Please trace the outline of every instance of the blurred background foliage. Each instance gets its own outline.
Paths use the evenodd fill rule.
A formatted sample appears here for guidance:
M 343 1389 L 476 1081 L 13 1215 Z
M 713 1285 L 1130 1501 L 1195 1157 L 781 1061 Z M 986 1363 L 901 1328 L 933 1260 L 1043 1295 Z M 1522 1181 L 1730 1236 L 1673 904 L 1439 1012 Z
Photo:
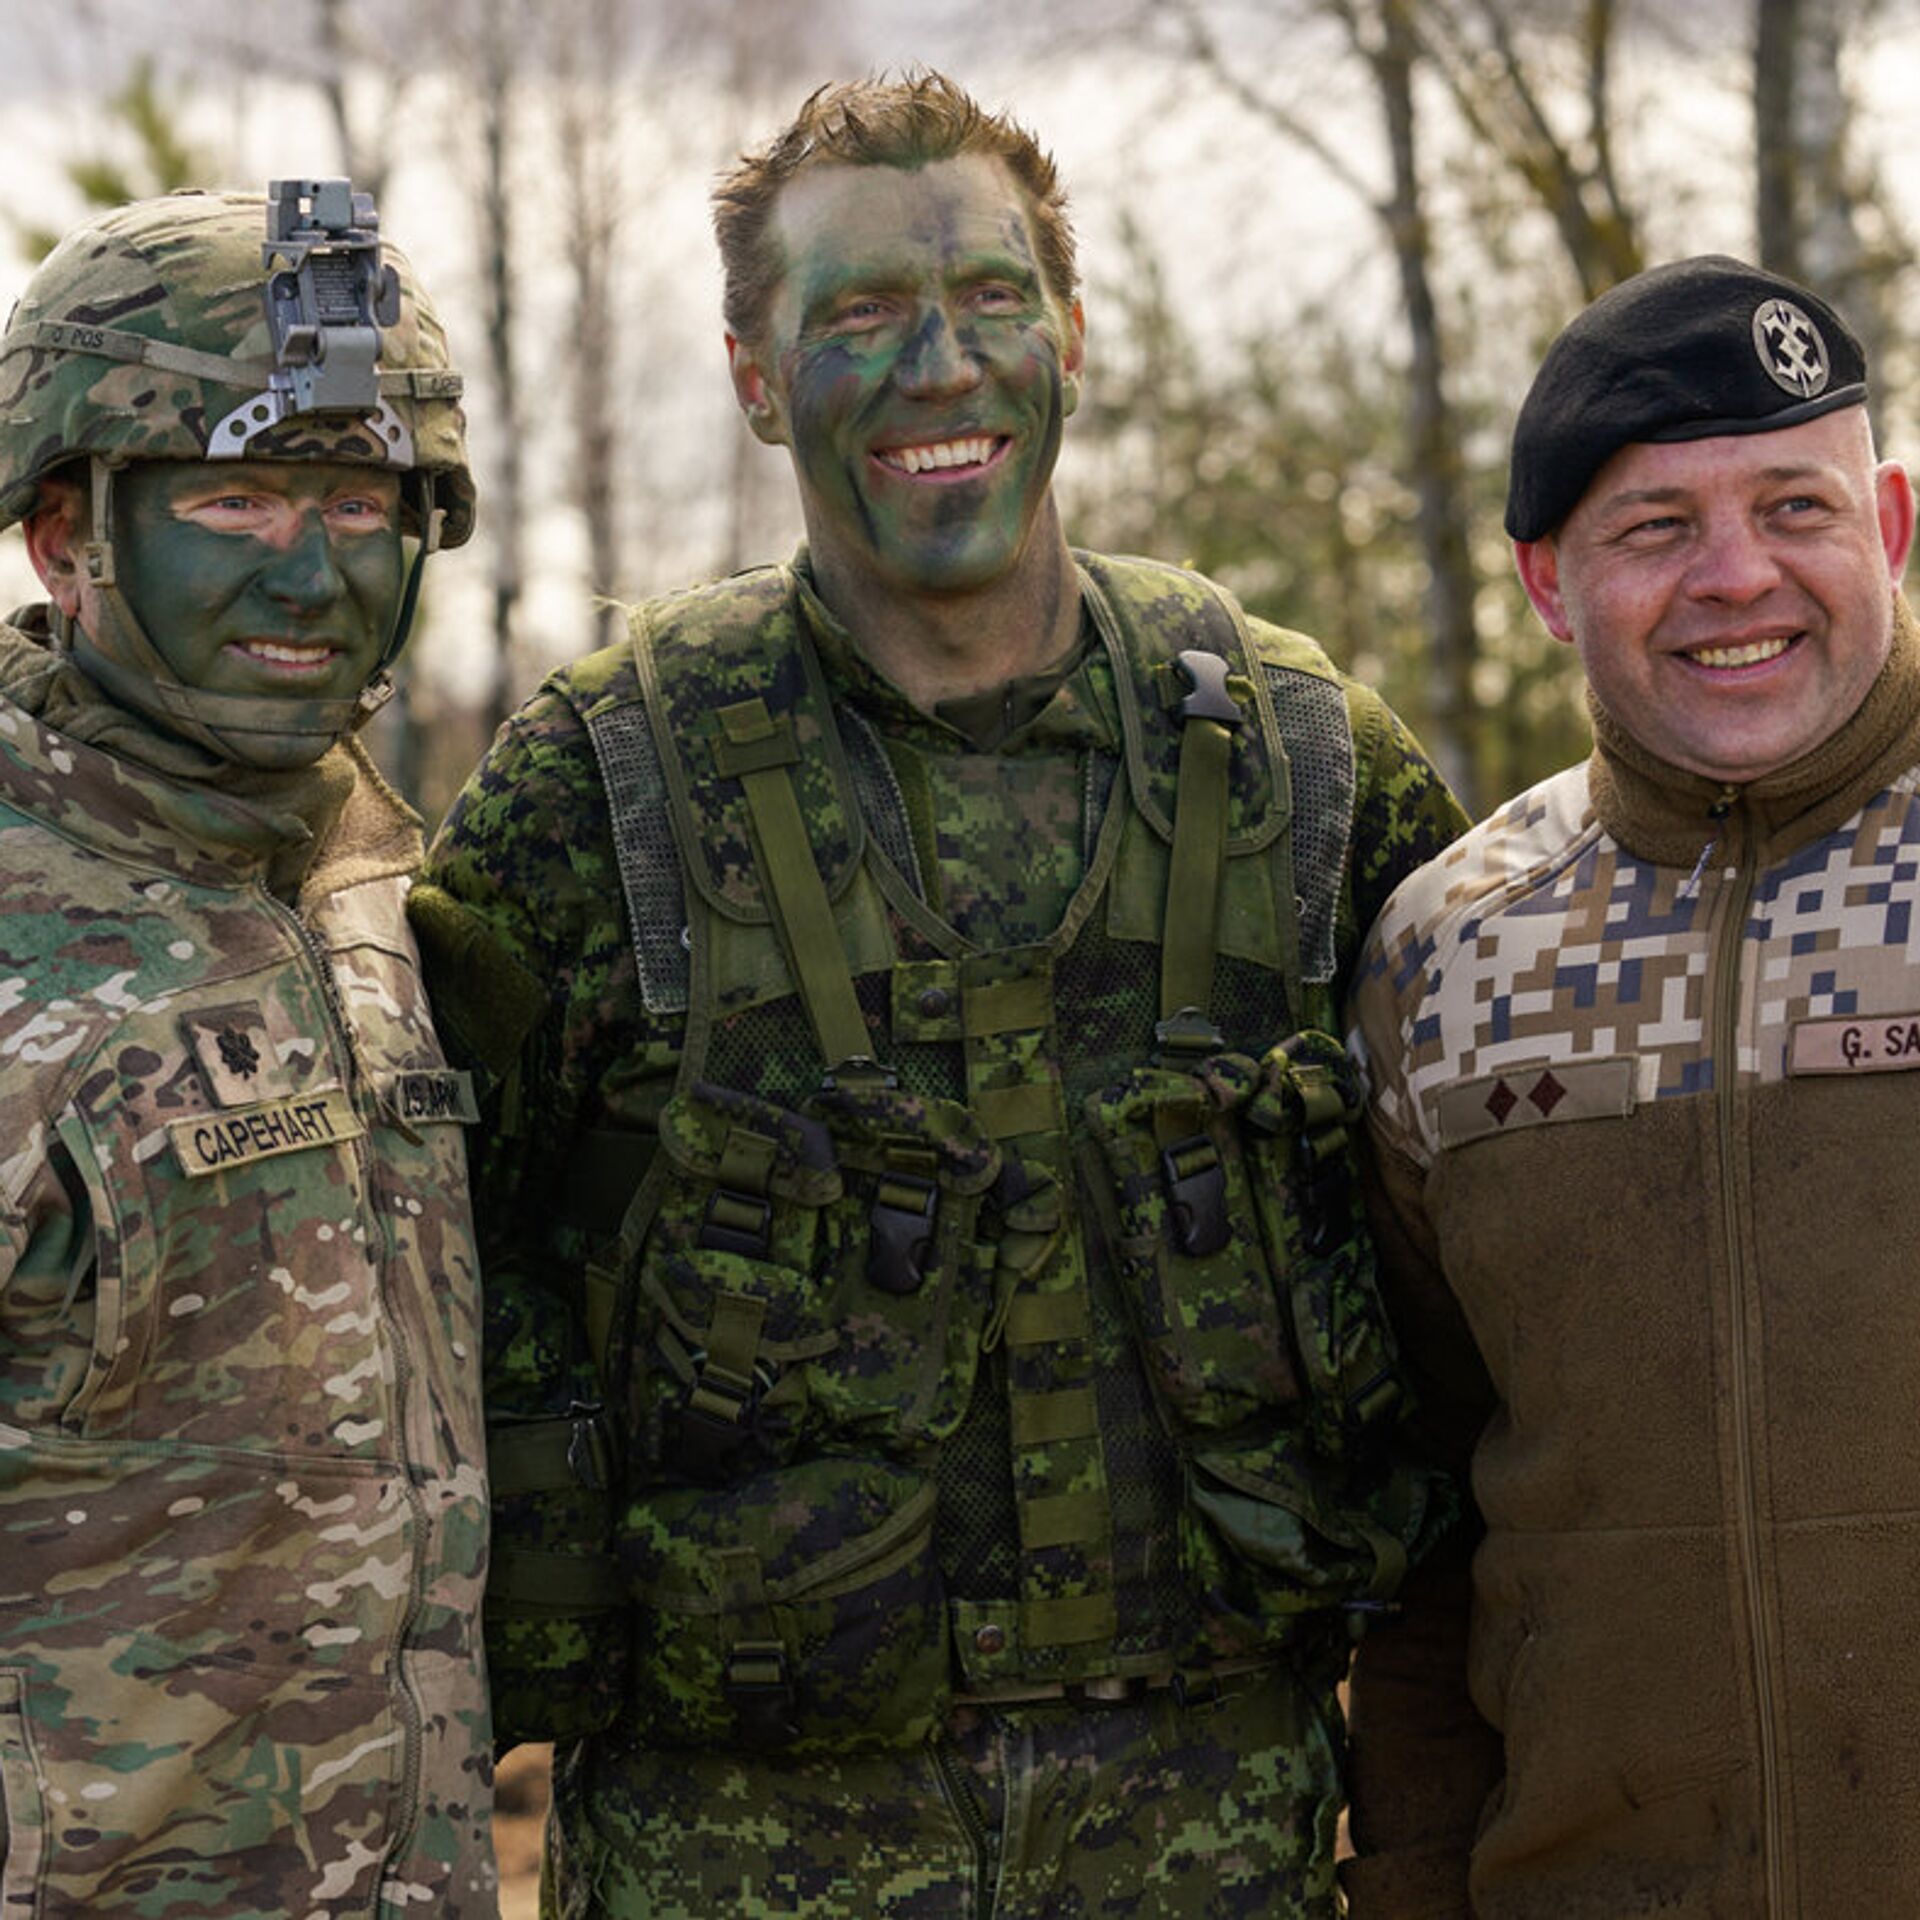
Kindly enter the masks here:
M 1074 541 L 1193 563 L 1386 690 L 1477 810 L 1586 750 L 1574 663 L 1540 631 L 1514 584 L 1500 520 L 1510 418 L 1541 349 L 1578 305 L 1645 263 L 1719 247 L 1815 282 L 1848 312 L 1873 354 L 1882 443 L 1909 446 L 1920 385 L 1907 313 L 1915 286 L 1912 82 L 1920 77 L 1920 0 L 1341 0 L 514 0 L 0 0 L 0 92 L 22 164 L 4 207 L 16 258 L 0 269 L 0 294 L 87 207 L 186 184 L 257 185 L 270 174 L 346 173 L 375 191 L 455 331 L 482 490 L 482 537 L 435 568 L 424 630 L 375 750 L 430 818 L 441 810 L 501 716 L 558 660 L 617 637 L 616 603 L 785 553 L 799 532 L 789 479 L 734 418 L 720 357 L 717 282 L 701 204 L 712 173 L 825 80 L 914 61 L 940 66 L 1030 123 L 1061 158 L 1081 230 L 1092 374 L 1059 477 Z

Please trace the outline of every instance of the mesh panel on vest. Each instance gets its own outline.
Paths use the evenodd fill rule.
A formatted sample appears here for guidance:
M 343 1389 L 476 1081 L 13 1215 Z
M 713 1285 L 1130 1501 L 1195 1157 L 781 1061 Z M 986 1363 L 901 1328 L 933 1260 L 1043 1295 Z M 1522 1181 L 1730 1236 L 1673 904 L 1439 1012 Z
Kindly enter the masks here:
M 998 1348 L 983 1356 L 965 1419 L 935 1460 L 935 1479 L 938 1495 L 939 1550 L 943 1574 L 954 1598 L 977 1601 L 1014 1599 L 1018 1589 L 1019 1537 L 1013 1469 L 1013 1443 L 1004 1351 Z
M 872 723 L 849 704 L 836 709 L 840 735 L 858 800 L 869 831 L 891 863 L 908 882 L 917 898 L 926 899 L 926 890 L 912 836 L 906 802 L 891 761 Z
M 1336 970 L 1336 913 L 1355 801 L 1355 757 L 1344 695 L 1338 685 L 1295 669 L 1267 666 L 1265 672 L 1288 756 L 1292 793 L 1291 847 L 1296 889 L 1301 903 L 1299 938 L 1303 979 L 1316 983 L 1330 982 Z
M 690 961 L 684 938 L 687 920 L 682 879 L 671 828 L 664 771 L 644 707 L 637 702 L 614 708 L 587 721 L 606 794 L 643 1001 L 649 1013 L 683 1012 L 689 1004 Z

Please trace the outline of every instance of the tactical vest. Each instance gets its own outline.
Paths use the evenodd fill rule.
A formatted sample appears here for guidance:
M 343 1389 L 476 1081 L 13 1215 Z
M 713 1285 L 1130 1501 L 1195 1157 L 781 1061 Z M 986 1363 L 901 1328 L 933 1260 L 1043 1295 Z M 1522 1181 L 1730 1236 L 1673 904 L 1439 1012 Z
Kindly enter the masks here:
M 1257 650 L 1237 605 L 1199 577 L 1154 563 L 1079 555 L 1082 593 L 1112 667 L 1125 751 L 1088 766 L 1086 875 L 1052 937 L 1015 950 L 974 951 L 926 905 L 907 807 L 881 740 L 857 713 L 832 703 L 789 573 L 770 569 L 637 609 L 631 625 L 640 697 L 590 709 L 648 1013 L 685 1021 L 680 1074 L 614 1258 L 590 1277 L 591 1316 L 624 1449 L 616 1546 L 637 1618 L 635 1726 L 651 1742 L 835 1748 L 919 1740 L 954 1700 L 1171 1674 L 1197 1685 L 1223 1664 L 1266 1658 L 1391 1593 L 1429 1516 L 1426 1482 L 1386 1464 L 1399 1394 L 1347 1146 L 1361 1091 L 1333 1028 L 1334 920 L 1354 799 L 1353 749 L 1341 685 L 1311 642 L 1265 629 Z

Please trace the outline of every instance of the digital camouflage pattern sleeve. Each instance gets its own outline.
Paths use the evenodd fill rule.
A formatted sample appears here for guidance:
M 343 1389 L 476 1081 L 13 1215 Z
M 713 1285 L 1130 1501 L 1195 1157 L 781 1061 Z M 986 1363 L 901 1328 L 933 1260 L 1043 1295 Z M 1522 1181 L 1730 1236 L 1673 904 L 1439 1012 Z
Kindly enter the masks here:
M 472 1143 L 472 1180 L 485 1300 L 486 1394 L 494 1475 L 494 1562 L 485 1621 L 497 1734 L 502 1742 L 574 1737 L 606 1721 L 623 1691 L 626 1621 L 610 1599 L 605 1495 L 568 1479 L 531 1486 L 508 1462 L 500 1437 L 525 1423 L 560 1422 L 603 1397 L 585 1341 L 583 1277 L 595 1240 L 564 1205 L 574 1138 L 582 1127 L 640 1127 L 670 1089 L 676 1052 L 635 1030 L 640 1007 L 609 820 L 590 738 L 581 717 L 608 679 L 630 669 L 621 646 L 558 673 L 506 724 L 443 822 L 411 906 L 444 1043 L 482 1088 L 482 1123 Z
M 1356 798 L 1348 889 L 1353 922 L 1338 929 L 1344 995 L 1363 940 L 1389 897 L 1402 881 L 1457 839 L 1471 822 L 1409 729 L 1373 690 L 1348 679 L 1346 688 L 1356 756 Z

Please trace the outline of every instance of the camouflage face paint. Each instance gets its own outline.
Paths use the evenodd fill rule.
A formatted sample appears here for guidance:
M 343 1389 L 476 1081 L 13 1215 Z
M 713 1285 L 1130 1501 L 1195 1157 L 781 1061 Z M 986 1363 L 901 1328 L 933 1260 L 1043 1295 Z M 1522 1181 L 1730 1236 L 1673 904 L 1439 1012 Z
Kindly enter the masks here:
M 304 701 L 353 696 L 370 677 L 393 628 L 406 572 L 398 527 L 399 484 L 394 475 L 369 466 L 340 462 L 243 461 L 230 463 L 137 462 L 114 478 L 115 561 L 121 587 L 151 640 L 183 685 L 208 692 Z
M 896 590 L 934 595 L 992 586 L 1019 567 L 1047 496 L 1064 420 L 1077 398 L 1080 328 L 1045 285 L 1024 196 L 998 161 L 971 154 L 914 170 L 830 165 L 805 173 L 784 191 L 775 220 L 787 265 L 762 358 L 772 419 L 759 430 L 790 447 L 813 554 L 823 573 L 863 574 Z

